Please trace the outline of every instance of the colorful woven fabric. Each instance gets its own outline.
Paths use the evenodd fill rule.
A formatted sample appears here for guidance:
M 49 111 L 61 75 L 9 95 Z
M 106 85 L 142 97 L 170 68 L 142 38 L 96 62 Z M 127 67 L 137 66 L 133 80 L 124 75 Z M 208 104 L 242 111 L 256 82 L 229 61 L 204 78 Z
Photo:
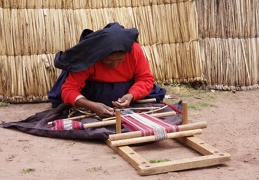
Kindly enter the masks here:
M 78 130 L 83 129 L 83 124 L 81 122 L 69 120 L 67 119 L 59 119 L 61 120 L 56 120 L 52 122 L 53 127 L 49 128 L 52 130 Z
M 123 123 L 133 131 L 141 131 L 142 135 L 143 136 L 147 136 L 154 135 L 156 140 L 166 139 L 167 137 L 167 133 L 175 132 L 179 131 L 179 129 L 177 125 L 171 124 L 164 121 L 158 118 L 151 116 L 147 114 L 142 114 L 132 113 L 134 114 L 130 114 L 127 116 L 122 116 L 121 118 Z

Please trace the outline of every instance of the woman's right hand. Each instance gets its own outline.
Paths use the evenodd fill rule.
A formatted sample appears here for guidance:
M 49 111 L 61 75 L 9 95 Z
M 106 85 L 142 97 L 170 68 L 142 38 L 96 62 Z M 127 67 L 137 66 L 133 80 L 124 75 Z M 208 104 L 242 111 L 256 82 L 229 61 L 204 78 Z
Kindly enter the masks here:
M 115 115 L 115 113 L 114 109 L 110 107 L 105 105 L 105 104 L 97 102 L 94 102 L 96 103 L 92 106 L 91 110 L 95 112 L 97 116 L 102 117 L 100 118 L 107 117 L 111 117 Z
M 94 102 L 82 97 L 83 98 L 78 99 L 75 103 L 76 106 L 79 107 L 83 107 L 94 112 L 98 116 L 102 118 L 105 117 L 110 117 L 115 116 L 115 112 L 113 108 L 110 107 L 105 105 L 105 104 L 97 102 Z

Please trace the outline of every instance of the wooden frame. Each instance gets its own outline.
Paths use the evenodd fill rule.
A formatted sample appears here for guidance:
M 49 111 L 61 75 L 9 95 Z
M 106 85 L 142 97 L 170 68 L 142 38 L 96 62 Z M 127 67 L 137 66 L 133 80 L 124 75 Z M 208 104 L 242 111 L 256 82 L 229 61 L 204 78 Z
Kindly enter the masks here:
M 172 171 L 177 171 L 205 167 L 221 164 L 231 160 L 231 156 L 227 153 L 222 152 L 207 143 L 203 141 L 199 138 L 194 136 L 189 136 L 191 137 L 186 137 L 176 138 L 177 141 L 184 145 L 184 147 L 188 147 L 200 153 L 202 156 L 198 156 L 165 162 L 156 163 L 152 164 L 139 154 L 130 147 L 128 146 L 111 146 L 111 141 L 108 139 L 106 142 L 109 147 L 110 147 L 121 156 L 128 162 L 137 170 L 140 175 L 149 175 L 169 172 Z M 183 123 L 188 123 L 187 112 L 187 104 L 183 104 Z

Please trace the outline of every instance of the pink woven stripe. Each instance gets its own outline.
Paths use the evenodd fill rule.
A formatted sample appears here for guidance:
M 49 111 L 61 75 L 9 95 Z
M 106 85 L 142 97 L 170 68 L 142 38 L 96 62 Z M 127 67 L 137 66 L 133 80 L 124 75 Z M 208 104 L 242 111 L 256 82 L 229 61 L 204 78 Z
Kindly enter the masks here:
M 178 126 L 174 124 L 168 123 L 160 119 L 147 114 L 142 114 L 142 116 L 160 125 L 161 126 L 163 126 L 166 130 L 167 133 L 175 132 L 179 131 L 179 130 Z
M 81 122 L 69 120 L 67 119 L 58 119 L 60 120 L 56 120 L 52 122 L 53 127 L 49 128 L 52 130 L 78 130 L 83 129 L 83 124 Z
M 122 116 L 122 123 L 123 121 L 126 125 L 128 127 L 132 130 L 130 131 L 141 131 L 143 137 L 144 136 L 149 136 L 154 134 L 153 129 L 137 121 L 133 118 L 129 116 Z
M 141 131 L 142 136 L 146 136 L 155 135 L 157 140 L 159 139 L 163 139 L 167 137 L 167 133 L 175 132 L 179 131 L 179 129 L 177 125 L 168 123 L 158 118 L 151 116 L 147 114 L 141 114 L 142 117 L 147 119 L 148 120 L 153 122 L 160 126 L 160 128 L 159 129 L 155 128 L 152 128 L 137 120 L 132 117 L 128 116 L 122 116 L 122 121 L 126 126 L 130 128 L 131 131 Z

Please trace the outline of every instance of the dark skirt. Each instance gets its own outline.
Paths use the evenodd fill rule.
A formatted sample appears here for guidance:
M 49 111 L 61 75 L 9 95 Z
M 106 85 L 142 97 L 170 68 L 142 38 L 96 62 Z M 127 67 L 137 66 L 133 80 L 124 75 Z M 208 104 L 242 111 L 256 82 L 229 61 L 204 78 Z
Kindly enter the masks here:
M 101 102 L 108 106 L 112 106 L 112 101 L 116 101 L 124 95 L 127 94 L 127 93 L 130 88 L 134 83 L 134 80 L 132 80 L 128 82 L 108 83 L 92 81 L 87 80 L 89 81 L 86 81 L 86 85 L 83 89 L 81 93 L 83 95 L 89 100 L 96 102 Z

